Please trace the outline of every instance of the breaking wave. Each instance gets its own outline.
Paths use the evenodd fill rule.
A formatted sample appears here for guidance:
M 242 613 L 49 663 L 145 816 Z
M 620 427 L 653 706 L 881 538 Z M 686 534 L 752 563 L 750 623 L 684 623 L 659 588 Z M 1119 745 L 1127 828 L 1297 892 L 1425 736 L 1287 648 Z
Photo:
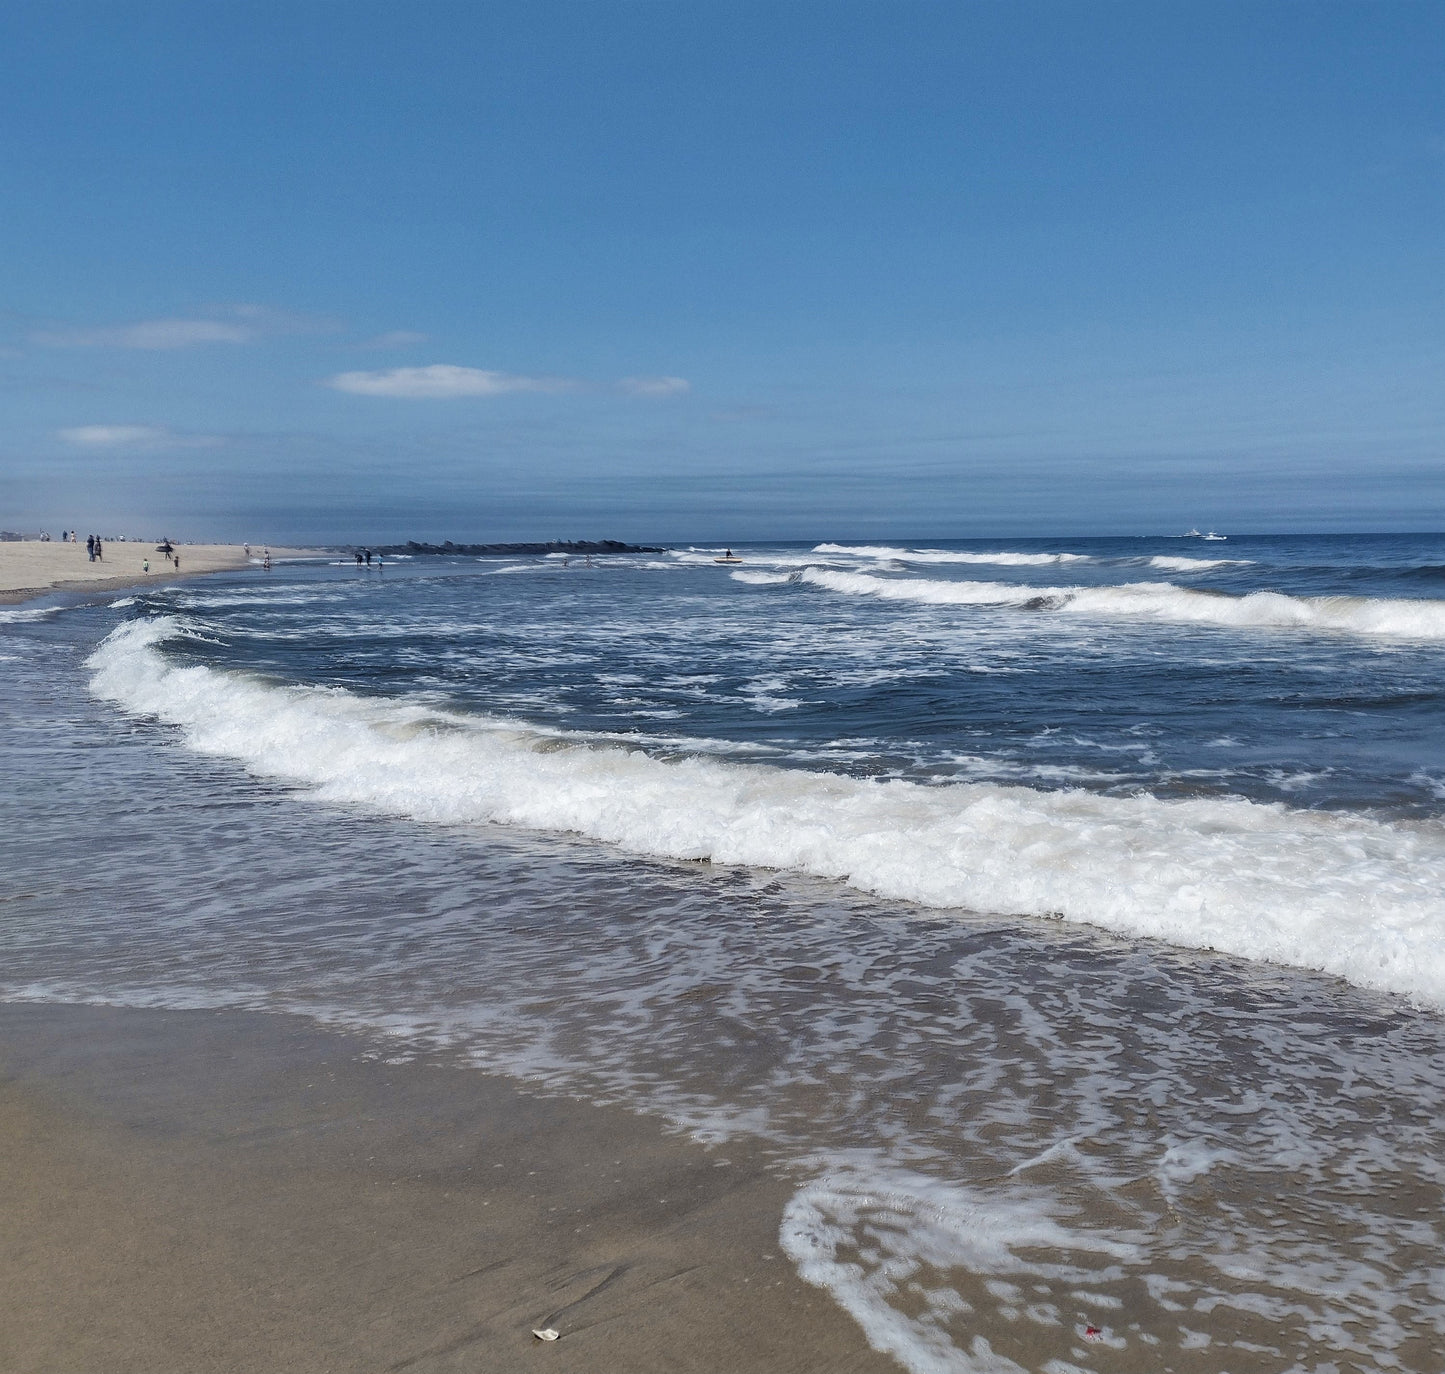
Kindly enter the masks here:
M 447 824 L 499 823 L 586 836 L 637 854 L 801 871 L 901 901 L 1022 916 L 1054 916 L 1120 932 L 1314 969 L 1445 1007 L 1445 828 L 1435 822 L 1396 825 L 1363 816 L 1300 811 L 1233 797 L 1188 800 L 1113 796 L 978 783 L 931 786 L 697 757 L 661 759 L 637 749 L 597 746 L 561 731 L 546 735 L 506 719 L 444 712 L 417 701 L 359 696 L 346 690 L 278 686 L 242 673 L 174 662 L 161 647 L 190 633 L 180 620 L 166 617 L 133 621 L 111 633 L 90 659 L 96 695 L 179 728 L 193 751 L 238 760 L 255 773 L 306 786 L 318 799 Z
M 1073 563 L 1087 563 L 1095 561 L 1091 556 L 1072 553 L 979 552 L 932 549 L 910 549 L 888 546 L 849 546 L 823 542 L 812 549 L 815 554 L 829 554 L 920 563 L 955 564 L 986 564 L 1006 566 L 1040 566 Z
M 1424 640 L 1445 640 L 1445 601 L 1426 599 L 1387 599 L 1343 596 L 1300 597 L 1265 591 L 1236 595 L 1193 590 L 1167 582 L 1143 582 L 1097 587 L 1042 587 L 1000 582 L 890 579 L 866 573 L 810 568 L 799 574 L 799 580 L 834 592 L 929 604 L 995 606 L 1105 617 L 1130 617 L 1232 628 L 1286 628 Z
M 0 607 L 0 624 L 20 624 L 44 620 L 59 614 L 62 608 L 57 606 L 37 608 L 20 608 Z
M 1227 566 L 1251 566 L 1254 560 L 1240 559 L 1203 559 L 1173 556 L 1152 556 L 1147 561 L 1147 566 L 1165 571 L 1184 572 L 1194 572 L 1205 571 Z
M 795 580 L 797 574 L 771 572 L 755 570 L 740 569 L 733 571 L 730 575 L 733 580 L 749 585 L 765 586 L 770 585 L 785 585 Z

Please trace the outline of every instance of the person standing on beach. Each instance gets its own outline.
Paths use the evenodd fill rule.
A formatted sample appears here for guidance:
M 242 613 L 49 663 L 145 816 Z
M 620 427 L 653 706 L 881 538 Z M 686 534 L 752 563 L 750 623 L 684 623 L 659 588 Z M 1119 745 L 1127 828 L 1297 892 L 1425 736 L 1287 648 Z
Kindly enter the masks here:
M 103 561 L 103 547 L 101 539 L 97 535 L 94 545 L 94 556 L 97 561 Z
M 365 552 L 365 563 L 369 568 L 372 564 L 372 553 L 368 548 Z
M 93 562 L 95 559 L 95 537 L 92 535 L 87 537 L 87 551 L 89 561 Z

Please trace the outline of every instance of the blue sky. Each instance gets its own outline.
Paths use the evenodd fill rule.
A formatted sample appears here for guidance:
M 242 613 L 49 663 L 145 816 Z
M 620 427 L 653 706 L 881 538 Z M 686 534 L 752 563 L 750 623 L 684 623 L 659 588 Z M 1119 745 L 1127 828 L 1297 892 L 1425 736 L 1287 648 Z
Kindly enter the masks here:
M 1445 528 L 1445 7 L 1437 3 L 607 3 L 11 3 L 0 13 L 0 525 L 172 531 L 189 538 L 825 537 L 1144 532 L 1210 524 L 1232 530 Z

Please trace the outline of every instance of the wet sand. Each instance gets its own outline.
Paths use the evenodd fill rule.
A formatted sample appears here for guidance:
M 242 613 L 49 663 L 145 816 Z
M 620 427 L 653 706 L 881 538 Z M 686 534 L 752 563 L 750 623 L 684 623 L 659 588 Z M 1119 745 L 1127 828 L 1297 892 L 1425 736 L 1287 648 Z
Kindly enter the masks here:
M 515 1082 L 460 1068 L 381 1062 L 363 1040 L 321 1032 L 294 1017 L 5 1004 L 0 1009 L 0 1277 L 0 1367 L 13 1372 L 104 1369 L 115 1374 L 220 1371 L 512 1371 L 527 1367 L 574 1371 L 896 1371 L 825 1294 L 804 1284 L 777 1248 L 777 1223 L 791 1190 L 748 1142 L 706 1149 L 620 1110 L 524 1093 Z M 561 1338 L 545 1345 L 531 1329 L 551 1326 Z
M 149 542 L 113 542 L 104 544 L 102 561 L 90 561 L 84 543 L 70 544 L 57 541 L 0 541 L 0 604 L 13 604 L 48 591 L 119 588 L 152 581 L 169 581 L 181 576 L 245 568 L 250 561 L 242 545 L 195 544 L 177 546 L 181 564 L 179 571 Z M 322 556 L 323 550 L 271 547 L 272 559 Z M 252 557 L 264 546 L 252 545 Z M 143 567 L 149 561 L 149 573 Z

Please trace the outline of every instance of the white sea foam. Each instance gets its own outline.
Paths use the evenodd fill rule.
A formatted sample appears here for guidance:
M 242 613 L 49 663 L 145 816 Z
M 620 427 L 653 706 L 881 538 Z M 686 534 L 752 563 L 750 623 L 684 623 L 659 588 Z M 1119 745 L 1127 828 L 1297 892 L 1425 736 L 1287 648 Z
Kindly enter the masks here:
M 27 623 L 46 619 L 58 614 L 61 608 L 57 606 L 36 608 L 6 608 L 0 607 L 0 624 L 13 623 Z
M 1016 583 L 883 578 L 867 573 L 805 568 L 798 580 L 839 593 L 937 605 L 993 605 L 1098 617 L 1135 618 L 1236 628 L 1283 628 L 1426 640 L 1445 640 L 1445 600 L 1348 597 L 1297 597 L 1271 592 L 1256 592 L 1241 596 L 1191 590 L 1168 583 L 1128 583 L 1110 586 L 1035 587 Z
M 1123 932 L 1315 969 L 1445 1006 L 1445 830 L 1437 822 L 1396 826 L 1363 816 L 1300 811 L 1233 798 L 1113 797 L 982 783 L 925 786 L 698 757 L 664 761 L 639 750 L 593 747 L 561 730 L 546 736 L 505 721 L 442 713 L 424 703 L 360 697 L 342 690 L 277 687 L 239 673 L 172 664 L 159 646 L 186 631 L 177 620 L 134 620 L 112 633 L 91 658 L 94 692 L 127 708 L 175 724 L 198 752 L 237 758 L 256 773 L 309 786 L 320 799 L 445 823 L 495 822 L 584 835 L 635 853 L 802 871 L 899 900 L 1025 916 L 1058 916 Z
M 1147 1253 L 1148 1235 L 1074 1227 L 1055 1213 L 1065 1211 L 1042 1189 L 983 1190 L 930 1178 L 860 1151 L 822 1161 L 828 1172 L 798 1191 L 785 1208 L 779 1242 L 805 1280 L 826 1290 L 860 1324 L 873 1348 L 894 1358 L 911 1374 L 1030 1374 L 976 1334 L 966 1347 L 951 1326 L 976 1314 L 979 1300 L 988 1299 L 1008 1321 L 1023 1318 L 1049 1327 L 1063 1324 L 1057 1302 L 1039 1303 L 1037 1293 L 1119 1280 L 1125 1265 L 1138 1266 Z M 916 1276 L 953 1273 L 988 1279 L 972 1288 L 970 1299 L 951 1287 L 922 1288 Z M 1116 1306 L 1113 1295 L 1083 1292 L 1072 1295 L 1096 1309 Z M 907 1303 L 916 1313 L 908 1316 L 895 1301 L 910 1289 L 924 1300 Z M 1094 1328 L 1118 1348 L 1125 1344 L 1105 1328 Z M 1023 1284 L 1033 1290 L 1034 1302 L 1028 1306 Z
M 852 546 L 824 543 L 814 547 L 814 554 L 842 554 L 856 557 L 918 563 L 959 564 L 986 564 L 1008 566 L 1040 566 L 1094 561 L 1091 556 L 1071 553 L 1019 552 L 1008 551 L 983 552 L 930 549 L 911 549 L 889 546 Z
M 1184 1314 L 1211 1327 L 1223 1346 L 1281 1356 L 1286 1346 L 1318 1343 L 1374 1368 L 1403 1368 L 1393 1353 L 1414 1332 L 1438 1325 L 1436 1285 L 1420 1270 L 1409 1278 L 1430 1284 L 1421 1303 L 1385 1260 L 1386 1244 L 1367 1259 L 1309 1247 L 1204 1244 L 1196 1256 L 1174 1243 L 1180 1229 L 1136 1202 L 1118 1209 L 1118 1178 L 1103 1187 L 1087 1173 L 1072 1169 L 1066 1187 L 995 1180 L 983 1187 L 925 1176 L 873 1152 L 854 1150 L 810 1160 L 821 1174 L 798 1191 L 785 1209 L 779 1241 L 804 1279 L 826 1290 L 859 1322 L 873 1347 L 896 1358 L 912 1374 L 1031 1374 L 975 1333 L 979 1327 L 999 1333 L 1024 1323 L 1073 1332 L 1054 1343 L 1065 1349 L 1081 1339 L 1118 1351 L 1137 1345 L 1203 1349 L 1212 1338 L 1181 1323 Z M 1237 1159 L 1234 1151 L 1170 1145 L 1155 1174 L 1169 1209 L 1185 1204 L 1179 1192 L 1216 1165 Z M 1239 1315 L 1283 1339 L 1269 1346 L 1229 1338 Z M 1091 1225 L 1079 1199 L 1112 1199 Z M 1044 1373 L 1083 1369 L 1054 1358 L 1037 1367 Z M 1433 1228 L 1416 1228 L 1414 1244 L 1434 1243 Z M 1122 1327 L 1124 1312 L 1145 1317 L 1153 1333 L 1136 1321 Z M 1225 1322 L 1209 1319 L 1220 1308 L 1231 1314 Z
M 1161 1193 L 1172 1206 L 1177 1206 L 1181 1187 L 1210 1172 L 1216 1164 L 1232 1161 L 1236 1156 L 1232 1151 L 1207 1144 L 1199 1140 L 1171 1141 L 1154 1171 Z
M 743 559 L 751 565 L 773 568 L 799 568 L 818 565 L 857 566 L 852 560 L 824 557 L 814 553 L 806 553 L 777 549 L 749 549 L 740 552 L 734 551 L 734 557 Z M 714 551 L 674 550 L 668 555 L 675 561 L 673 565 L 715 567 L 723 557 L 725 550 L 721 547 Z
M 732 579 L 745 584 L 762 586 L 769 585 L 781 585 L 786 584 L 795 579 L 796 574 L 770 572 L 758 570 L 744 569 L 737 569 L 730 574 Z
M 1238 559 L 1200 559 L 1184 557 L 1155 556 L 1148 559 L 1148 566 L 1166 571 L 1181 572 L 1191 572 L 1204 571 L 1226 566 L 1251 566 L 1254 560 Z

